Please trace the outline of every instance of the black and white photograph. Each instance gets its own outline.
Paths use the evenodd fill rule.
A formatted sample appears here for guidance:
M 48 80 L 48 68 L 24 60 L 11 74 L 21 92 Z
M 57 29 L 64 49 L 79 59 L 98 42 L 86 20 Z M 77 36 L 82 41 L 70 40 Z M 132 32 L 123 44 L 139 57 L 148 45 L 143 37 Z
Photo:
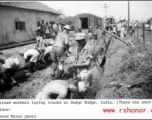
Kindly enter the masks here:
M 79 100 L 88 99 L 152 99 L 152 13 L 152 1 L 7 1 L 0 1 L 0 99 L 34 99 L 38 100 L 55 99 L 77 99 Z

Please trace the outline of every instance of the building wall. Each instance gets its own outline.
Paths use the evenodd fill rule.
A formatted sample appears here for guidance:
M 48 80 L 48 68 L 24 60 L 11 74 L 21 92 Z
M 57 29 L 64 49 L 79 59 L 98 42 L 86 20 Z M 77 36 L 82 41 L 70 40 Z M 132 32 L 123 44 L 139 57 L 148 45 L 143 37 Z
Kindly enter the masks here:
M 37 27 L 37 21 L 42 20 L 46 21 L 44 22 L 54 21 L 58 20 L 58 15 L 51 13 L 38 11 L 30 10 L 21 9 L 17 8 L 11 7 L 0 6 L 0 40 L 0 44 L 3 44 L 11 42 L 19 42 L 29 40 L 37 37 L 36 36 L 35 30 Z M 15 30 L 15 19 L 19 19 L 21 21 L 25 21 L 25 30 L 19 31 L 21 30 Z

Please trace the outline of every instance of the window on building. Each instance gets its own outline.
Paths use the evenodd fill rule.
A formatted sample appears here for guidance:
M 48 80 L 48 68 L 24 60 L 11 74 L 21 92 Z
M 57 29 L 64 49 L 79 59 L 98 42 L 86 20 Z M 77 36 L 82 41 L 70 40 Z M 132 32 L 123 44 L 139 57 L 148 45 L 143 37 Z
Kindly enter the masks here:
M 25 22 L 23 21 L 15 21 L 15 30 L 25 30 Z

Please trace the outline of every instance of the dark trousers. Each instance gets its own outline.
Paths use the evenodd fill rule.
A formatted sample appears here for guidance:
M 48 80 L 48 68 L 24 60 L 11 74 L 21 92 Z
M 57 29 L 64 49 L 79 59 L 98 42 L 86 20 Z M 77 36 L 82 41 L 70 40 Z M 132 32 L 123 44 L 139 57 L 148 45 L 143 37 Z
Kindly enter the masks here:
M 60 61 L 64 61 L 64 57 L 65 49 L 64 47 L 54 46 L 53 45 L 52 52 L 52 62 L 53 60 L 52 67 L 54 74 L 57 69 Z
M 14 70 L 9 69 L 5 69 L 3 72 L 2 77 L 6 80 L 4 81 L 8 84 L 13 83 L 12 79 L 10 78 L 13 77 L 16 72 L 15 68 Z

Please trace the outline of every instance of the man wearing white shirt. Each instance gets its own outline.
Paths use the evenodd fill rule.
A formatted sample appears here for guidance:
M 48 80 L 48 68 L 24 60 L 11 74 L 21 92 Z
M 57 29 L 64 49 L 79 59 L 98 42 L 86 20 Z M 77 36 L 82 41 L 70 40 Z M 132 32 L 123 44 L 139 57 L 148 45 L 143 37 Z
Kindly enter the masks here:
M 23 56 L 27 64 L 28 61 L 30 65 L 30 69 L 29 67 L 30 71 L 30 72 L 34 72 L 35 71 L 34 66 L 35 68 L 40 54 L 40 52 L 38 50 L 34 49 L 28 49 L 28 50 L 24 52 L 24 56 Z
M 54 21 L 53 28 L 53 29 L 55 33 L 56 36 L 58 32 L 58 27 L 56 23 Z
M 37 38 L 36 37 L 37 43 L 37 47 L 42 47 L 43 43 L 42 30 L 40 24 L 36 30 Z
M 118 36 L 120 37 L 121 26 L 121 22 L 119 21 L 117 25 Z

